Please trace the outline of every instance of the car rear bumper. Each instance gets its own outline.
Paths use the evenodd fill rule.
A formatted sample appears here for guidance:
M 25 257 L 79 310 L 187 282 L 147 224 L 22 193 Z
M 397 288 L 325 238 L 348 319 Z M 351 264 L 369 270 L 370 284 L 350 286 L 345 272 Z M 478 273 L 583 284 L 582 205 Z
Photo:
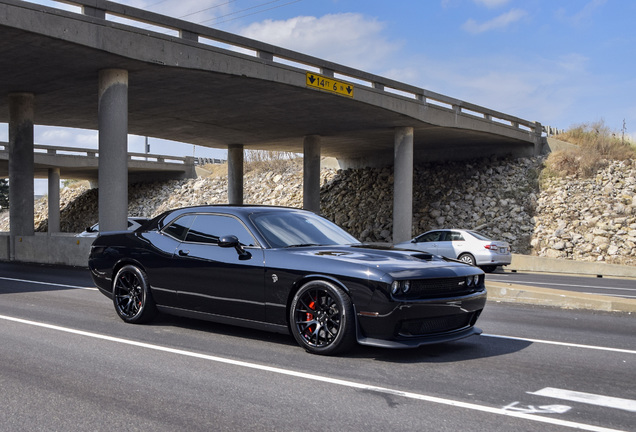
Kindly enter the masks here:
M 498 266 L 503 266 L 511 264 L 512 254 L 486 254 L 488 255 L 477 256 L 475 257 L 477 266 L 493 265 Z

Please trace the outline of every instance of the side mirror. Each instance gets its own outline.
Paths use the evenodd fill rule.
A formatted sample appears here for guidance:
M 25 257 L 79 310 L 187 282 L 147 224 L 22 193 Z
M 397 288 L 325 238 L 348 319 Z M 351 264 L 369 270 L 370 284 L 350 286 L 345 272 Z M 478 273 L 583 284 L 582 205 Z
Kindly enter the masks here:
M 239 259 L 247 259 L 251 258 L 251 254 L 243 248 L 238 239 L 235 235 L 228 235 L 220 237 L 218 241 L 218 245 L 223 248 L 235 248 L 239 255 Z

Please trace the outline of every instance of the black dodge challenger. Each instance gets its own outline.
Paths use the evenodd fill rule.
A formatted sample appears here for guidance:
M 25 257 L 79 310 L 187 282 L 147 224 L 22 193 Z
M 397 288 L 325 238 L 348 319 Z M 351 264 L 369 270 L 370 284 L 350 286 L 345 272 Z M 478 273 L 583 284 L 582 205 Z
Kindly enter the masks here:
M 332 354 L 346 350 L 356 343 L 380 347 L 403 348 L 455 340 L 481 333 L 475 324 L 487 300 L 483 272 L 475 267 L 422 252 L 365 246 L 333 223 L 311 212 L 292 208 L 253 206 L 214 206 L 210 205 L 171 210 L 154 218 L 135 231 L 102 233 L 94 241 L 89 258 L 89 267 L 96 286 L 111 299 L 120 318 L 129 323 L 149 322 L 157 311 L 284 333 L 291 333 L 299 344 L 313 354 Z

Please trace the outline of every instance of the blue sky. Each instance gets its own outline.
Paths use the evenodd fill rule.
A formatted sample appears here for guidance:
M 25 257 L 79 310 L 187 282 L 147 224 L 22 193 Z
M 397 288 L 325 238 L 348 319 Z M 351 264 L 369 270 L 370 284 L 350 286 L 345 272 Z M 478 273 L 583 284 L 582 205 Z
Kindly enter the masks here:
M 575 125 L 603 120 L 610 129 L 621 132 L 625 123 L 626 133 L 636 139 L 636 31 L 632 22 L 636 16 L 636 2 L 619 0 L 270 0 L 122 0 L 118 2 L 236 33 L 380 75 L 530 120 L 565 129 Z M 97 147 L 97 133 L 37 128 L 36 143 L 56 145 L 58 140 Z M 192 146 L 178 146 L 151 139 L 151 150 L 171 154 L 175 151 L 188 155 L 193 153 Z M 130 151 L 143 151 L 143 137 L 130 137 Z M 46 1 L 31 2 L 66 7 L 63 3 Z M 0 128 L 0 140 L 6 140 L 6 125 Z M 197 148 L 194 155 L 207 155 L 210 151 Z

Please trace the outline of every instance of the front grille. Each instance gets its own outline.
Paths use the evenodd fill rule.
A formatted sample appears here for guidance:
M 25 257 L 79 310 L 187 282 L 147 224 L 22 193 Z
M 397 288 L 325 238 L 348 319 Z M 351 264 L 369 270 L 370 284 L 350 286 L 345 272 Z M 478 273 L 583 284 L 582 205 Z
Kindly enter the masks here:
M 430 318 L 403 321 L 399 329 L 398 333 L 402 336 L 410 337 L 428 335 L 458 330 L 470 326 L 474 313 L 470 313 L 468 314 L 454 315 L 450 316 Z
M 456 277 L 454 278 L 432 279 L 411 280 L 411 285 L 410 290 L 406 293 L 402 293 L 396 296 L 401 299 L 413 300 L 420 299 L 430 299 L 452 297 L 467 295 L 483 290 L 483 277 L 480 278 L 480 282 L 475 286 L 468 286 L 467 282 L 465 277 Z

